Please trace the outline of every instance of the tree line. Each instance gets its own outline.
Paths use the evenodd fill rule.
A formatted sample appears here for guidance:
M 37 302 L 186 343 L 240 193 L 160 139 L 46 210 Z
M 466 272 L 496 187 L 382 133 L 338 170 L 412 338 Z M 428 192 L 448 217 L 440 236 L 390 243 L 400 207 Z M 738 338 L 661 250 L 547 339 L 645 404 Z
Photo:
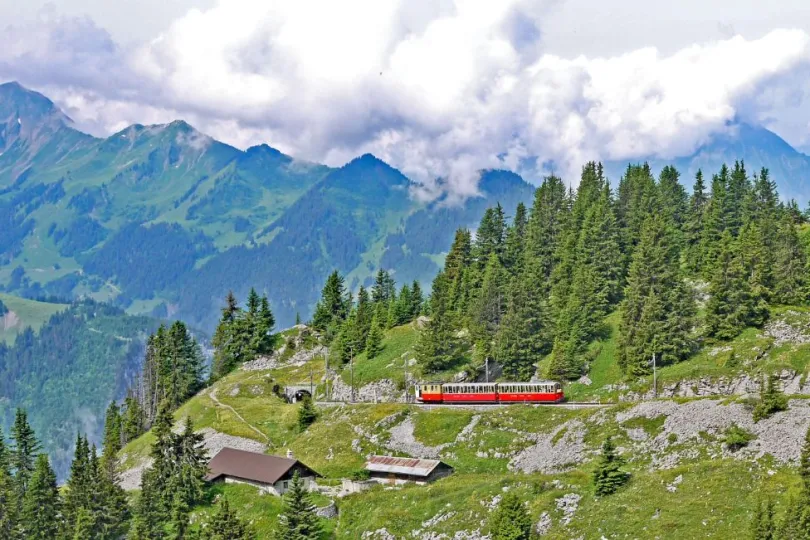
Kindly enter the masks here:
M 438 372 L 456 364 L 472 346 L 474 360 L 480 366 L 485 358 L 496 359 L 511 380 L 529 380 L 539 359 L 550 353 L 549 377 L 572 380 L 586 373 L 591 352 L 588 345 L 608 332 L 603 319 L 612 311 L 619 311 L 618 362 L 628 376 L 647 375 L 653 354 L 660 365 L 682 361 L 695 351 L 700 340 L 729 340 L 748 326 L 759 326 L 768 318 L 768 304 L 806 304 L 810 295 L 807 248 L 799 237 L 799 228 L 807 220 L 794 203 L 782 203 L 766 168 L 750 177 L 742 162 L 719 169 L 707 189 L 702 172 L 697 173 L 691 195 L 681 186 L 678 170 L 666 166 L 656 180 L 648 165 L 630 165 L 613 191 L 600 164 L 592 162 L 583 167 L 578 189 L 567 189 L 559 177 L 547 177 L 536 191 L 532 207 L 519 204 L 510 220 L 500 205 L 486 211 L 475 233 L 467 229 L 458 229 L 442 270 L 433 281 L 428 306 L 431 316 L 420 337 L 416 355 L 425 372 Z M 708 287 L 705 315 L 699 318 L 696 288 Z

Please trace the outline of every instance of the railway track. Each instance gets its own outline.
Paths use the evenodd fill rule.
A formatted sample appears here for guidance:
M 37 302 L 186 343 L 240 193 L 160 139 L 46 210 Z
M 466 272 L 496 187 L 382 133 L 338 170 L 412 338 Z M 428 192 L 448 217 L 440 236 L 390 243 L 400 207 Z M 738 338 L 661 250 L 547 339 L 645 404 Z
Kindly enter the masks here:
M 584 402 L 540 403 L 514 403 L 476 404 L 461 403 L 445 404 L 426 404 L 410 402 L 406 403 L 402 402 L 395 402 L 414 406 L 424 410 L 447 408 L 479 410 L 488 410 L 516 406 L 553 407 L 568 409 L 602 408 L 611 406 L 616 404 L 610 403 Z M 320 407 L 336 406 L 352 404 L 374 404 L 366 402 L 328 401 L 319 401 L 314 404 Z

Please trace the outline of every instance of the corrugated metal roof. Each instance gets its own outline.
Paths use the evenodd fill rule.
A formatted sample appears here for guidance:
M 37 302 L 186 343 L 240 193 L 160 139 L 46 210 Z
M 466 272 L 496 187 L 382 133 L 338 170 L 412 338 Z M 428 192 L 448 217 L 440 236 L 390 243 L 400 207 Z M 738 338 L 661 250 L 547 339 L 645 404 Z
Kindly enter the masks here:
M 439 460 L 408 458 L 384 456 L 375 456 L 370 457 L 365 466 L 366 469 L 372 472 L 393 473 L 403 474 L 426 477 L 441 463 Z

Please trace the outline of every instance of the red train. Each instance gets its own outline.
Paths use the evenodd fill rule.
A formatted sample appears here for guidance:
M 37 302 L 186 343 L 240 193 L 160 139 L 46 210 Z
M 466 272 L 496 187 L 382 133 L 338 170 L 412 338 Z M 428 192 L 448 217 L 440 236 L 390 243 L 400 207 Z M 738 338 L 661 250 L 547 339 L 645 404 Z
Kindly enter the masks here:
M 551 381 L 530 383 L 458 383 L 436 384 L 424 384 L 416 386 L 416 402 L 421 403 L 471 403 L 475 404 L 502 403 L 557 403 L 563 401 L 564 396 L 560 382 Z

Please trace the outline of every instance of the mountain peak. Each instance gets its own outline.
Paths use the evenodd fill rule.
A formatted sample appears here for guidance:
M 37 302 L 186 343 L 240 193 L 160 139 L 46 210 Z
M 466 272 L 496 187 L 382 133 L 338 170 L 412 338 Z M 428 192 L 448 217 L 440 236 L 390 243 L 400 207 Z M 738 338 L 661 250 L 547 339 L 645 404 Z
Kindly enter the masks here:
M 26 122 L 40 124 L 46 121 L 57 121 L 66 125 L 72 122 L 52 101 L 40 93 L 26 88 L 16 81 L 0 84 L 0 121 L 9 121 L 18 120 L 22 124 Z

